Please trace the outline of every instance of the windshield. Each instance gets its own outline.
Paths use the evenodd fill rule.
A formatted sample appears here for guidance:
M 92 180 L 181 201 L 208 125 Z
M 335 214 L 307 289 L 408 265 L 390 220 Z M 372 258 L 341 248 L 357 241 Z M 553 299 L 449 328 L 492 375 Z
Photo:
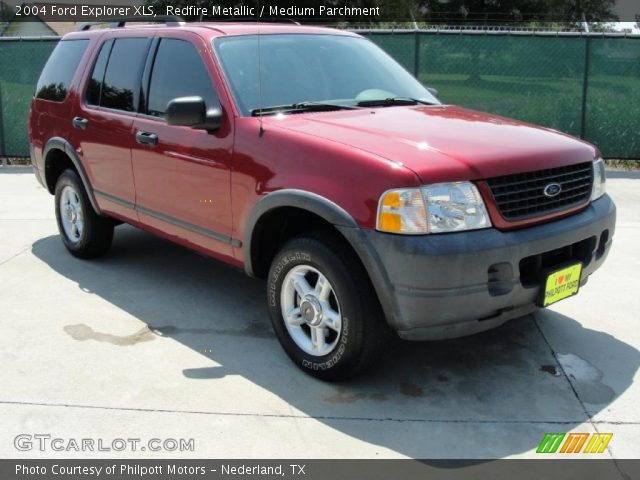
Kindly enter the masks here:
M 216 38 L 214 45 L 237 104 L 243 115 L 247 116 L 259 109 L 312 102 L 349 106 L 355 106 L 362 102 L 371 102 L 399 97 L 416 100 L 422 103 L 439 104 L 438 100 L 410 74 L 376 45 L 360 37 L 314 34 L 268 34 L 260 36 L 260 59 L 258 59 L 258 36 L 253 35 Z M 258 79 L 258 64 L 261 70 L 260 85 Z

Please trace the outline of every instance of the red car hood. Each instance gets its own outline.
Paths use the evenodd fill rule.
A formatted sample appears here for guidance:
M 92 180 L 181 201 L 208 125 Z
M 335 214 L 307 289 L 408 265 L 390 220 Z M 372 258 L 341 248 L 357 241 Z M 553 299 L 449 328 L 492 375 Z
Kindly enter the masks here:
M 359 149 L 402 164 L 414 171 L 424 183 L 443 181 L 473 180 L 554 167 L 593 160 L 598 153 L 594 147 L 573 137 L 551 130 L 496 116 L 452 106 L 391 107 L 266 117 L 264 123 L 323 138 Z

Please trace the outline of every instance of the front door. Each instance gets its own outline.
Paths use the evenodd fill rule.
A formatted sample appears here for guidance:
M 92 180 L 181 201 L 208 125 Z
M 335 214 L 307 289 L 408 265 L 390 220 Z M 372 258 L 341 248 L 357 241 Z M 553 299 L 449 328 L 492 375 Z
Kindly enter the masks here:
M 214 71 L 210 55 L 210 47 L 199 37 L 186 31 L 160 38 L 156 45 L 155 53 L 148 63 L 143 80 L 143 89 L 146 93 L 144 113 L 135 118 L 133 126 L 134 140 L 132 159 L 136 190 L 136 209 L 141 222 L 190 244 L 202 247 L 223 257 L 231 257 L 233 253 L 232 226 L 230 199 L 230 167 L 233 141 L 231 120 L 227 111 L 221 128 L 215 132 L 168 125 L 164 118 L 168 102 L 176 97 L 199 96 L 210 106 L 218 104 L 218 97 L 212 80 Z

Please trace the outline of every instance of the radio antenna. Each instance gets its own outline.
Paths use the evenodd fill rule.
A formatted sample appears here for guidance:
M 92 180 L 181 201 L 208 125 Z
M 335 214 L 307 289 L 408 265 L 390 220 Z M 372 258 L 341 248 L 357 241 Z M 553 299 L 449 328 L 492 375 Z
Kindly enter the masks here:
M 261 137 L 264 133 L 262 110 L 263 106 L 262 90 L 261 59 L 261 17 L 262 13 L 260 1 L 258 3 L 259 14 L 258 21 L 258 29 L 257 42 L 258 50 L 257 54 L 258 76 L 258 98 L 259 120 L 259 136 Z

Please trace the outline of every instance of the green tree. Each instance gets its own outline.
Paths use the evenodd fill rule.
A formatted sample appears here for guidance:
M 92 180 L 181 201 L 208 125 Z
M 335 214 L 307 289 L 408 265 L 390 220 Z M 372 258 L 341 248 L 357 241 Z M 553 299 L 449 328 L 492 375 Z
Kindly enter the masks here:
M 8 22 L 13 16 L 13 9 L 6 4 L 5 2 L 0 0 L 0 23 L 3 22 Z
M 444 2 L 440 0 L 416 0 L 419 4 L 419 8 L 424 18 L 452 23 L 462 22 L 479 24 L 486 23 L 543 22 L 555 22 L 578 23 L 585 19 L 589 22 L 600 22 L 617 20 L 614 10 L 616 0 L 448 0 Z

